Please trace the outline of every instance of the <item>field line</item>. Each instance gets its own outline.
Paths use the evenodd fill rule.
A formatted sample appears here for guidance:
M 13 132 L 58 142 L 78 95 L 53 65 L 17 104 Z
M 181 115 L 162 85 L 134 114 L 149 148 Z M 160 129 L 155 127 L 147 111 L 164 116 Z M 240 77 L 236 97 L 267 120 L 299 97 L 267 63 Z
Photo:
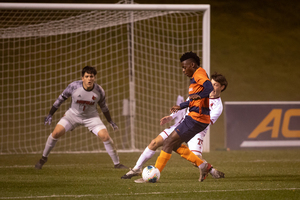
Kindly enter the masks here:
M 57 198 L 76 198 L 95 197 L 103 197 L 122 196 L 126 196 L 153 195 L 173 194 L 181 193 L 201 193 L 220 192 L 235 192 L 254 191 L 274 191 L 293 190 L 300 190 L 300 188 L 278 188 L 260 189 L 254 188 L 252 189 L 245 189 L 225 190 L 215 190 L 195 191 L 188 191 L 168 192 L 157 192 L 143 193 L 117 194 L 119 193 L 113 194 L 95 194 L 75 195 L 59 195 L 39 196 L 33 196 L 13 197 L 0 197 L 0 200 L 17 199 L 30 199 Z

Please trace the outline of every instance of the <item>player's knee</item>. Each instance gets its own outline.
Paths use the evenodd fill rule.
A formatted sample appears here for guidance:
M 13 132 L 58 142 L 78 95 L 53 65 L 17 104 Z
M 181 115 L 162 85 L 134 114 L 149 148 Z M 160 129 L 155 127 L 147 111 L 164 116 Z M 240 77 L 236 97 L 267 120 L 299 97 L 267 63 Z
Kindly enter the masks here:
M 111 139 L 110 138 L 108 135 L 100 135 L 102 136 L 98 135 L 98 137 L 104 142 L 105 142 Z
M 51 136 L 55 139 L 57 139 L 61 137 L 64 133 L 65 132 L 60 131 L 56 131 L 54 130 L 51 134 Z
M 156 138 L 152 140 L 148 146 L 148 148 L 155 151 L 155 150 L 161 146 L 162 146 L 163 142 L 163 139 L 160 140 L 159 138 Z
M 156 150 L 157 141 L 156 143 L 155 139 L 153 139 L 148 146 L 149 149 L 152 150 Z
M 98 134 L 97 134 L 100 139 L 104 142 L 110 140 L 110 137 L 108 133 L 105 129 L 103 129 L 99 131 Z

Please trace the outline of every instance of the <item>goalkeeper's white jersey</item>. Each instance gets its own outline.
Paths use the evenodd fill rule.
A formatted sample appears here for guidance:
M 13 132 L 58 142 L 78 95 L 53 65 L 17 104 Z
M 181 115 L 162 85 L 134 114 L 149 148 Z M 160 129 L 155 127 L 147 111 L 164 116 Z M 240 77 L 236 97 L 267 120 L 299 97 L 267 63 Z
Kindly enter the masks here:
M 75 81 L 68 85 L 68 86 L 58 98 L 54 103 L 53 106 L 57 108 L 67 99 L 71 96 L 72 100 L 69 110 L 71 110 L 74 114 L 79 115 L 86 117 L 89 116 L 93 116 L 98 113 L 97 108 L 97 104 L 99 105 L 103 113 L 104 112 L 110 111 L 109 110 L 106 104 L 105 97 L 105 93 L 103 89 L 100 85 L 96 84 L 94 84 L 94 88 L 90 91 L 85 90 L 83 86 L 83 82 L 81 80 L 79 81 Z

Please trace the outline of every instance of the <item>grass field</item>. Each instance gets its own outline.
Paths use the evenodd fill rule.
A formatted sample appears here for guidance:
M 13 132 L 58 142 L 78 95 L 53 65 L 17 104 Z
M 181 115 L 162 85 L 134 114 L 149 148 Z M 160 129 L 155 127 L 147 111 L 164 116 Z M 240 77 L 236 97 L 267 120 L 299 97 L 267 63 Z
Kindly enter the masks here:
M 198 182 L 199 174 L 198 170 L 175 153 L 162 173 L 160 181 L 154 184 L 137 184 L 130 180 L 121 180 L 120 177 L 128 170 L 115 170 L 109 157 L 106 153 L 96 154 L 51 154 L 48 162 L 41 171 L 34 170 L 34 165 L 40 156 L 31 154 L 25 155 L 0 155 L 0 199 L 117 199 L 226 199 L 230 200 L 251 199 L 288 199 L 300 199 L 300 149 L 284 150 L 228 151 L 214 151 L 224 148 L 225 135 L 223 114 L 212 128 L 211 135 L 211 146 L 212 152 L 203 154 L 205 158 L 217 168 L 225 173 L 225 179 L 216 180 L 209 177 L 202 183 Z M 193 0 L 189 1 L 177 0 L 172 1 L 164 0 L 135 0 L 139 3 L 206 3 L 211 5 L 211 72 L 217 71 L 225 74 L 229 82 L 229 87 L 222 96 L 223 101 L 299 101 L 300 95 L 295 88 L 299 83 L 300 72 L 299 67 L 299 36 L 300 30 L 299 21 L 299 14 L 300 2 L 289 0 L 273 3 L 275 2 L 267 0 L 239 1 L 235 0 L 221 1 L 217 0 Z M 139 153 L 119 153 L 122 163 L 132 167 L 138 158 Z M 54 0 L 53 2 L 64 2 L 73 3 L 84 2 L 79 0 Z M 100 0 L 86 0 L 85 3 L 91 2 L 100 4 Z M 157 154 L 146 164 L 154 164 Z M 105 3 L 116 3 L 118 0 L 106 0 Z M 29 2 L 43 2 L 35 0 Z
M 34 165 L 41 155 L 0 155 L 0 199 L 122 199 L 238 199 L 300 199 L 300 150 L 291 150 L 242 151 L 216 151 L 205 153 L 204 157 L 218 169 L 225 173 L 225 179 L 216 180 L 210 176 L 203 182 L 198 182 L 199 170 L 178 155 L 174 154 L 162 173 L 159 182 L 140 184 L 134 183 L 134 177 L 130 180 L 119 179 L 128 170 L 120 169 L 115 169 L 108 155 L 104 153 L 98 154 L 52 154 L 42 170 L 35 170 Z M 125 165 L 133 166 L 140 153 L 120 153 L 120 159 Z M 154 164 L 158 153 L 146 164 Z

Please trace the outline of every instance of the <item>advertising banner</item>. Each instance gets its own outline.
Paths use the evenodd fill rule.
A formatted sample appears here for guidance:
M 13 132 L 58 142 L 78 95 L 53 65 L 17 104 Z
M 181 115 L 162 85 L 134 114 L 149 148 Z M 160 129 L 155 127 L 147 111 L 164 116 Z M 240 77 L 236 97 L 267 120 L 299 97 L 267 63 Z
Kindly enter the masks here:
M 225 115 L 226 137 L 226 145 L 227 149 L 237 150 L 241 149 L 268 148 L 291 147 L 296 147 L 300 148 L 300 102 L 225 102 Z

